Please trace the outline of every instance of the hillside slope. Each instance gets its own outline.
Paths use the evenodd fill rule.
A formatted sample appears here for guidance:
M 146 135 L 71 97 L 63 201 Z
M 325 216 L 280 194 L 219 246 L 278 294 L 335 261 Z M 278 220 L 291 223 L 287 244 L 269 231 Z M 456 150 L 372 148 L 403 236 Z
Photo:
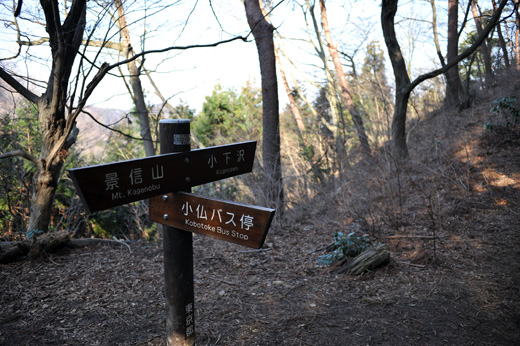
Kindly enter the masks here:
M 195 306 L 195 327 L 198 344 L 221 345 L 517 345 L 520 335 L 520 128 L 502 127 L 503 117 L 489 112 L 495 99 L 510 96 L 520 97 L 520 80 L 512 76 L 475 98 L 472 108 L 459 112 L 452 110 L 438 111 L 417 123 L 410 136 L 411 160 L 398 166 L 382 148 L 377 164 L 367 168 L 360 164 L 352 169 L 342 187 L 320 197 L 312 205 L 300 206 L 303 211 L 291 222 L 270 230 L 264 250 L 253 251 L 202 236 L 194 236 Z M 65 250 L 40 262 L 21 261 L 8 265 L 0 265 L 0 344 L 135 345 L 164 345 L 164 308 L 162 254 L 161 244 L 140 242 L 126 247 L 97 246 L 78 250 Z M 390 244 L 391 262 L 387 266 L 356 277 L 335 273 L 337 268 L 320 267 L 317 262 L 336 232 L 364 231 L 374 239 Z

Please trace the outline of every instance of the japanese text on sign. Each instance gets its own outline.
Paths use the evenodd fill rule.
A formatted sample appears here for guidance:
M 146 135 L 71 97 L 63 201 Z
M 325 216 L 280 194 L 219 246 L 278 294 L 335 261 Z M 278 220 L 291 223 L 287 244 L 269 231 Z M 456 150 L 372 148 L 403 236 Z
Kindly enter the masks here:
M 155 197 L 150 200 L 150 220 L 183 230 L 205 235 L 254 248 L 258 248 L 262 246 L 274 213 L 273 209 L 202 197 L 183 192 L 165 195 L 161 197 Z
M 222 209 L 214 209 L 208 208 L 203 204 L 197 204 L 197 207 L 191 205 L 189 201 L 187 201 L 181 206 L 182 215 L 187 217 L 192 216 L 199 220 L 207 220 L 212 221 L 216 220 L 220 223 L 224 222 L 225 225 L 232 224 L 233 226 L 237 226 L 235 219 L 235 213 L 231 212 L 225 212 L 223 221 L 223 216 Z M 254 226 L 253 221 L 255 217 L 245 214 L 241 214 L 239 217 L 237 214 L 237 218 L 239 221 L 240 228 L 244 230 L 249 230 L 249 228 Z
M 249 172 L 251 172 L 255 156 L 256 141 L 246 142 L 194 150 L 189 152 L 166 154 L 131 160 L 116 162 L 94 166 L 70 169 L 69 172 L 83 203 L 90 213 L 96 211 L 152 197 L 164 193 L 176 191 Z

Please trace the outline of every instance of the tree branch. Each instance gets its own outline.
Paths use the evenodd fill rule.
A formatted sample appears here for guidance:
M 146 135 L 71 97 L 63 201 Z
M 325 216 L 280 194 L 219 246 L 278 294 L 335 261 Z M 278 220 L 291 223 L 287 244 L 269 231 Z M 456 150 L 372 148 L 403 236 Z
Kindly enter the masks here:
M 39 101 L 39 97 L 21 84 L 13 77 L 9 74 L 0 66 L 0 78 L 2 79 L 19 93 L 24 97 L 31 102 L 35 104 Z
M 19 16 L 21 12 L 22 4 L 23 1 L 22 0 L 18 0 L 17 6 L 15 10 L 14 15 L 15 18 Z
M 16 43 L 21 46 L 34 46 L 41 45 L 50 41 L 51 40 L 47 37 L 43 37 L 36 40 L 28 41 L 17 40 L 17 42 Z
M 491 31 L 492 31 L 499 19 L 503 10 L 507 4 L 508 0 L 502 0 L 497 10 L 493 15 L 488 24 L 484 29 L 475 42 L 468 48 L 460 54 L 452 61 L 441 68 L 438 69 L 426 74 L 424 74 L 418 77 L 406 87 L 406 92 L 410 92 L 417 86 L 424 81 L 435 77 L 446 72 L 448 70 L 473 53 L 487 37 Z
M 110 65 L 106 62 L 102 64 L 97 73 L 86 87 L 83 97 L 79 102 L 75 110 L 71 113 L 67 119 L 64 133 L 62 137 L 54 146 L 48 156 L 47 163 L 50 164 L 59 152 L 63 149 L 67 139 L 71 133 L 77 118 L 82 111 L 86 103 L 94 90 L 109 71 L 119 66 L 124 65 L 131 61 L 135 60 L 147 54 L 162 53 L 174 50 L 184 50 L 196 48 L 204 48 L 215 47 L 222 44 L 240 40 L 247 42 L 247 38 L 242 36 L 238 36 L 225 40 L 209 44 L 182 46 L 173 46 L 162 49 L 145 51 L 134 55 L 130 58 Z
M 103 48 L 104 47 L 112 49 L 119 51 L 122 49 L 120 43 L 109 41 L 88 40 L 83 40 L 82 45 L 87 45 L 93 47 L 99 47 Z
M 109 70 L 121 65 L 127 64 L 127 63 L 149 54 L 163 53 L 168 52 L 174 50 L 184 50 L 196 48 L 207 48 L 216 47 L 222 44 L 229 43 L 238 40 L 242 40 L 243 42 L 247 42 L 247 37 L 241 36 L 235 36 L 235 37 L 225 40 L 209 44 L 194 45 L 182 46 L 173 46 L 161 49 L 151 50 L 141 52 L 136 54 L 132 57 L 109 66 Z
M 90 112 L 83 110 L 82 112 L 88 115 L 94 122 L 103 127 L 109 130 L 117 133 L 123 136 L 131 139 L 136 140 L 142 141 L 144 139 L 136 137 L 135 137 L 125 133 L 117 129 L 113 128 L 108 125 L 102 123 L 95 118 Z
M 4 154 L 0 155 L 0 159 L 4 159 L 12 157 L 21 157 L 29 161 L 34 163 L 39 169 L 42 169 L 42 164 L 41 160 L 40 160 L 26 152 L 22 150 L 13 150 L 15 151 L 8 152 Z
M 110 41 L 88 40 L 83 40 L 81 44 L 86 45 L 93 47 L 99 47 L 103 48 L 104 47 L 112 49 L 117 50 L 119 51 L 121 48 L 119 43 L 114 42 Z M 36 40 L 28 41 L 17 40 L 17 44 L 18 44 L 22 46 L 36 46 L 41 45 L 50 41 L 51 40 L 47 37 L 42 37 Z

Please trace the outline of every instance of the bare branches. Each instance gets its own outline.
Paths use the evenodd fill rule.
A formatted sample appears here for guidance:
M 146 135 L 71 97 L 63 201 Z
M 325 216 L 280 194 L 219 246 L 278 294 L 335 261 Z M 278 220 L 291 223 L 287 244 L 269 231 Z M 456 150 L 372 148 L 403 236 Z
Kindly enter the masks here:
M 161 49 L 150 50 L 135 54 L 134 56 L 130 58 L 116 63 L 110 66 L 110 70 L 118 66 L 123 65 L 131 61 L 149 54 L 163 53 L 168 52 L 174 50 L 185 50 L 197 48 L 205 48 L 216 47 L 222 44 L 229 43 L 238 40 L 245 42 L 247 42 L 247 37 L 241 36 L 236 36 L 229 39 L 216 42 L 208 44 L 192 45 L 182 46 L 174 46 L 168 47 Z
M 2 79 L 24 97 L 31 102 L 35 104 L 39 101 L 39 97 L 21 84 L 13 77 L 8 73 L 0 66 L 0 78 Z
M 83 40 L 82 44 L 86 46 L 97 47 L 103 48 L 103 47 L 120 51 L 122 48 L 120 43 L 109 41 L 88 40 Z
M 47 161 L 49 165 L 64 147 L 69 136 L 70 136 L 75 125 L 76 119 L 83 109 L 88 99 L 91 95 L 94 90 L 104 77 L 111 68 L 115 67 L 114 65 L 110 66 L 108 63 L 103 63 L 97 73 L 89 84 L 87 85 L 84 96 L 79 102 L 77 107 L 75 110 L 67 119 L 65 130 L 63 135 L 60 139 L 54 146 L 49 155 Z
M 8 152 L 4 154 L 0 155 L 0 159 L 4 159 L 12 157 L 21 157 L 29 161 L 34 163 L 38 168 L 42 168 L 42 162 L 35 157 L 26 152 L 22 150 L 13 150 L 15 151 Z
M 113 128 L 108 125 L 102 123 L 95 118 L 90 112 L 83 110 L 82 112 L 88 115 L 94 122 L 103 127 L 109 130 L 117 133 L 123 136 L 131 139 L 136 140 L 142 141 L 143 139 L 141 138 L 132 136 L 121 131 L 117 129 Z
M 22 0 L 18 0 L 17 6 L 15 12 L 14 11 L 14 16 L 15 18 L 19 16 L 21 12 L 22 4 L 23 1 Z
M 473 53 L 481 44 L 486 39 L 489 34 L 494 28 L 500 18 L 502 12 L 506 5 L 508 1 L 506 0 L 502 0 L 498 8 L 495 12 L 485 28 L 482 31 L 472 45 L 460 54 L 453 60 L 441 68 L 435 70 L 429 73 L 421 75 L 408 85 L 406 89 L 409 93 L 418 85 L 424 81 L 428 79 L 433 78 L 445 72 Z
M 41 45 L 50 41 L 48 37 L 42 37 L 37 40 L 27 41 L 18 40 L 17 43 L 18 45 L 23 46 L 36 46 Z
M 76 120 L 79 115 L 82 111 L 93 91 L 109 71 L 115 68 L 149 54 L 163 53 L 173 50 L 184 50 L 198 48 L 206 48 L 219 46 L 219 45 L 239 40 L 247 42 L 247 38 L 242 36 L 237 36 L 232 38 L 208 44 L 181 46 L 173 46 L 155 50 L 144 51 L 140 53 L 136 54 L 129 58 L 111 65 L 107 63 L 102 64 L 97 73 L 86 87 L 85 92 L 83 96 L 76 107 L 75 111 L 71 113 L 67 119 L 67 123 L 63 137 L 56 143 L 48 157 L 47 162 L 52 162 L 55 156 L 65 147 L 67 139 L 71 134 Z M 0 66 L 0 77 L 31 102 L 37 103 L 40 98 L 23 86 L 4 70 Z

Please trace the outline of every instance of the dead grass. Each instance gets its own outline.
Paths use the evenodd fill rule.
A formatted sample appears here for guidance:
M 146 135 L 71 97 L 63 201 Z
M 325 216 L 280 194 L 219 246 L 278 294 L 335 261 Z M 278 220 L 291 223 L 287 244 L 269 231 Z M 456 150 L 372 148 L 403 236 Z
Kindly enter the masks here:
M 416 127 L 410 138 L 411 160 L 399 165 L 382 149 L 376 166 L 353 165 L 343 181 L 335 181 L 334 188 L 309 197 L 309 203 L 294 205 L 294 215 L 288 210 L 286 222 L 269 232 L 266 251 L 255 252 L 213 239 L 194 236 L 197 345 L 516 345 L 520 339 L 520 234 L 520 138 L 518 128 L 487 131 L 482 126 L 488 121 L 500 121 L 489 114 L 491 101 L 499 96 L 520 95 L 516 77 L 513 83 L 504 83 L 479 97 L 470 109 L 459 113 L 449 110 L 433 113 Z M 0 267 L 0 345 L 30 344 L 105 345 L 164 345 L 164 311 L 162 253 L 160 244 L 137 243 L 130 248 L 99 246 L 77 250 L 66 250 L 39 262 L 21 261 Z M 391 260 L 387 266 L 358 277 L 334 274 L 334 268 L 319 267 L 316 262 L 335 231 L 354 231 L 365 232 L 390 246 Z

